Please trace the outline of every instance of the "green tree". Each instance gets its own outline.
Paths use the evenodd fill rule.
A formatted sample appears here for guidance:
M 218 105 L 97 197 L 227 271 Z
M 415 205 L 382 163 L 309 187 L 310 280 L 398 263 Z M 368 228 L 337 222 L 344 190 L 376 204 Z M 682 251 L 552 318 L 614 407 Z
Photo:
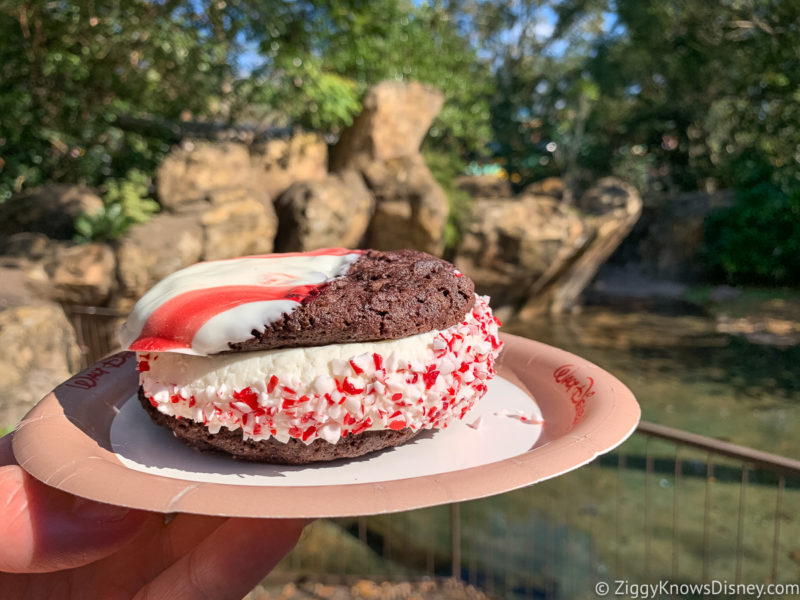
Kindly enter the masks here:
M 140 131 L 126 126 L 142 116 L 177 121 L 182 114 L 209 116 L 220 113 L 232 73 L 229 57 L 233 47 L 229 32 L 226 39 L 216 33 L 213 20 L 216 11 L 195 10 L 195 3 L 99 0 L 77 0 L 72 2 L 18 1 L 0 0 L 0 104 L 0 201 L 16 190 L 48 180 L 83 181 L 94 185 L 108 177 L 124 175 L 131 168 L 150 170 L 172 141 L 167 131 Z
M 429 133 L 432 145 L 459 153 L 482 152 L 490 138 L 488 103 L 490 84 L 488 67 L 476 58 L 476 51 L 459 33 L 445 10 L 434 4 L 415 5 L 408 0 L 378 0 L 367 3 L 355 0 L 334 3 L 314 1 L 286 3 L 270 14 L 257 10 L 259 3 L 252 3 L 248 33 L 251 41 L 257 42 L 266 61 L 245 84 L 252 90 L 245 100 L 279 107 L 296 122 L 311 128 L 335 131 L 348 124 L 360 106 L 357 102 L 369 86 L 385 79 L 418 81 L 434 85 L 444 93 L 447 102 Z
M 711 2 L 639 0 L 617 0 L 614 4 L 619 26 L 599 38 L 587 64 L 604 100 L 595 122 L 607 146 L 594 152 L 612 157 L 622 149 L 638 145 L 647 151 L 664 186 L 695 190 L 711 178 L 724 187 L 735 183 L 733 167 L 743 154 L 759 154 L 777 171 L 789 165 L 796 173 L 800 156 L 800 114 L 797 101 L 800 93 L 800 63 L 797 59 L 800 35 L 800 6 L 796 2 L 757 0 Z
M 82 243 L 118 239 L 134 224 L 145 222 L 160 209 L 158 203 L 148 197 L 150 182 L 149 177 L 136 169 L 130 171 L 124 179 L 108 179 L 104 185 L 103 206 L 99 211 L 88 214 L 81 214 L 76 220 L 75 226 L 76 232 L 75 241 Z
M 478 0 L 451 0 L 445 3 L 463 34 L 480 48 L 480 56 L 491 66 L 494 92 L 491 101 L 493 138 L 492 147 L 496 156 L 501 158 L 514 183 L 519 187 L 530 181 L 549 175 L 561 175 L 572 182 L 583 178 L 586 151 L 594 134 L 591 121 L 599 96 L 598 87 L 586 71 L 586 63 L 593 44 L 602 30 L 604 1 L 582 2 L 581 9 L 559 18 L 559 10 L 565 9 L 564 3 L 547 0 L 517 0 L 491 3 Z
M 386 78 L 413 79 L 434 84 L 445 92 L 447 103 L 430 135 L 433 145 L 458 153 L 479 151 L 489 139 L 487 92 L 488 72 L 441 8 L 398 0 L 330 3 L 313 0 L 286 2 L 275 0 L 129 0 L 78 0 L 62 2 L 0 0 L 0 115 L 0 202 L 14 191 L 49 180 L 80 181 L 96 186 L 108 178 L 121 178 L 133 168 L 148 173 L 185 130 L 182 120 L 230 123 L 256 119 L 334 132 L 351 121 L 367 86 Z

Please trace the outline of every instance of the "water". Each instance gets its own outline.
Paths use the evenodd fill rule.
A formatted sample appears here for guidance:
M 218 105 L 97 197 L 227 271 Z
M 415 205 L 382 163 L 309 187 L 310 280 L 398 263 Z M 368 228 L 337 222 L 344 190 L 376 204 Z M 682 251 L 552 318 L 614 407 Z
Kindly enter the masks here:
M 702 315 L 661 312 L 627 312 L 589 306 L 580 314 L 545 316 L 535 323 L 508 323 L 503 329 L 508 332 L 539 340 L 582 356 L 614 374 L 631 388 L 640 403 L 644 420 L 791 457 L 800 457 L 800 437 L 796 434 L 800 419 L 800 346 L 786 347 L 752 344 L 742 337 L 718 333 L 713 320 Z
M 722 580 L 765 581 L 772 575 L 777 488 L 752 473 L 745 497 L 741 495 L 739 463 L 715 458 L 714 484 L 709 488 L 705 481 L 706 453 L 682 448 L 683 476 L 679 482 L 674 475 L 675 446 L 658 440 L 647 446 L 656 460 L 654 475 L 647 476 L 643 461 L 646 439 L 635 435 L 612 454 L 587 467 L 532 487 L 465 505 L 462 514 L 474 513 L 474 534 L 482 547 L 494 542 L 498 535 L 488 525 L 499 516 L 509 521 L 500 545 L 506 549 L 499 564 L 479 563 L 483 573 L 493 567 L 505 598 L 595 598 L 595 582 L 622 579 L 642 583 L 667 579 L 700 582 L 707 576 Z M 645 420 L 786 456 L 800 457 L 800 438 L 796 431 L 800 416 L 800 347 L 780 347 L 754 344 L 741 337 L 718 333 L 713 318 L 685 312 L 629 312 L 591 306 L 579 314 L 545 317 L 534 323 L 509 323 L 505 331 L 530 337 L 576 353 L 613 373 L 629 386 L 640 402 Z M 794 518 L 800 504 L 800 492 L 794 479 L 784 492 L 780 544 L 775 555 L 777 581 L 795 581 L 800 559 L 794 553 L 800 534 L 800 522 Z M 625 469 L 616 469 L 622 456 L 627 461 Z

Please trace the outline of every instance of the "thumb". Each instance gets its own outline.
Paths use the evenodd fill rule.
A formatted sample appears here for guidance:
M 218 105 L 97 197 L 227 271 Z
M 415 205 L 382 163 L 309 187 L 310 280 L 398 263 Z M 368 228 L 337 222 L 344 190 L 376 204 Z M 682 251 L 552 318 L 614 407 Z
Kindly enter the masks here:
M 111 554 L 135 535 L 147 517 L 147 513 L 85 500 L 47 486 L 33 478 L 16 465 L 6 450 L 10 445 L 10 435 L 0 440 L 0 456 L 4 459 L 0 468 L 0 540 L 0 571 L 23 573 L 52 571 L 82 566 Z

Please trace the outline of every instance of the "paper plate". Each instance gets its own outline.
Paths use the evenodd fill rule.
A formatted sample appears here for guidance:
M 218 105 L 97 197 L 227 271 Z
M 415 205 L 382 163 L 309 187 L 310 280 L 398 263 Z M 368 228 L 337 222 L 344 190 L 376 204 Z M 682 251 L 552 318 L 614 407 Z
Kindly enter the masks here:
M 497 365 L 500 376 L 490 383 L 488 393 L 462 421 L 442 431 L 421 433 L 410 443 L 362 458 L 295 467 L 244 463 L 222 456 L 195 453 L 174 438 L 168 430 L 154 425 L 135 399 L 138 382 L 133 352 L 122 352 L 106 359 L 66 381 L 44 398 L 18 426 L 13 442 L 14 455 L 24 469 L 44 483 L 82 497 L 152 511 L 252 517 L 329 517 L 387 513 L 485 497 L 530 485 L 577 468 L 621 443 L 634 431 L 641 413 L 632 393 L 616 378 L 580 357 L 525 338 L 503 334 L 505 346 Z

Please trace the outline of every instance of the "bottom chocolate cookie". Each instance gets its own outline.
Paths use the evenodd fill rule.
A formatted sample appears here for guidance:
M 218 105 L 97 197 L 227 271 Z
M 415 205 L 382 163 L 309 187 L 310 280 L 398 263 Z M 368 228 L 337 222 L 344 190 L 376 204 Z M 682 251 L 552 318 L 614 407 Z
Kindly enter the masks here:
M 334 445 L 320 438 L 307 445 L 294 437 L 284 444 L 273 438 L 257 441 L 243 439 L 241 430 L 232 431 L 224 427 L 216 434 L 212 434 L 201 424 L 185 418 L 178 419 L 161 413 L 151 404 L 140 387 L 138 395 L 140 402 L 155 423 L 169 428 L 179 440 L 199 451 L 227 453 L 237 459 L 255 462 L 292 465 L 306 464 L 314 462 L 357 457 L 405 443 L 413 437 L 418 431 L 407 428 L 398 431 L 392 430 L 368 431 L 343 438 Z

